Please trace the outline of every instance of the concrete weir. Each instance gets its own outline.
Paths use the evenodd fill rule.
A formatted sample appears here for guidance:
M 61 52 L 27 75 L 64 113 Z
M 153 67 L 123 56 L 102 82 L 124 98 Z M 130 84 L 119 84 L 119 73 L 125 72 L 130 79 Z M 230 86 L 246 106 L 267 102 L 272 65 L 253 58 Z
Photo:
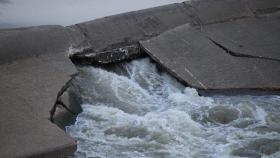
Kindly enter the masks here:
M 177 79 L 193 87 L 204 90 L 247 89 L 272 90 L 280 91 L 280 55 L 279 51 L 280 45 L 280 0 L 195 0 L 182 3 L 169 5 L 111 16 L 66 27 L 58 26 L 43 26 L 13 29 L 0 29 L 0 68 L 1 72 L 0 97 L 1 104 L 0 109 L 0 132 L 1 136 L 0 157 L 66 157 L 73 154 L 76 149 L 76 142 L 51 121 L 63 127 L 63 120 L 65 115 L 73 116 L 80 111 L 78 106 L 71 106 L 74 101 L 68 82 L 76 71 L 74 64 L 69 61 L 68 50 L 80 50 L 70 54 L 71 61 L 77 64 L 90 64 L 99 66 L 133 59 L 147 54 Z M 72 101 L 65 101 L 64 96 Z
M 1 73 L 0 80 L 0 99 L 1 103 L 0 110 L 0 126 L 1 124 L 0 132 L 2 135 L 1 139 L 0 158 L 19 157 L 63 157 L 72 154 L 76 148 L 76 143 L 72 138 L 65 134 L 65 132 L 49 121 L 50 116 L 49 112 L 56 100 L 56 95 L 63 85 L 70 79 L 70 75 L 74 74 L 76 71 L 74 66 L 68 58 L 66 53 L 66 49 L 69 45 L 68 37 L 63 32 L 64 28 L 57 26 L 44 26 L 38 27 L 19 29 L 0 30 L 0 69 Z

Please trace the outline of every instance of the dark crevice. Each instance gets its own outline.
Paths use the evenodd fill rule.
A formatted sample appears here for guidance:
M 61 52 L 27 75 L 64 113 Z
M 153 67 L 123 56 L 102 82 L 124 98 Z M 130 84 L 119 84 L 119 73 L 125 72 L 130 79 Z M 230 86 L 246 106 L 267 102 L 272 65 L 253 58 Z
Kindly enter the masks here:
M 245 54 L 240 53 L 232 51 L 227 48 L 221 44 L 212 39 L 208 37 L 209 40 L 214 44 L 220 48 L 224 50 L 224 51 L 232 56 L 237 57 L 242 57 L 249 58 L 260 59 L 267 60 L 276 61 L 280 62 L 280 60 L 279 59 L 269 58 L 270 57 L 257 56 Z

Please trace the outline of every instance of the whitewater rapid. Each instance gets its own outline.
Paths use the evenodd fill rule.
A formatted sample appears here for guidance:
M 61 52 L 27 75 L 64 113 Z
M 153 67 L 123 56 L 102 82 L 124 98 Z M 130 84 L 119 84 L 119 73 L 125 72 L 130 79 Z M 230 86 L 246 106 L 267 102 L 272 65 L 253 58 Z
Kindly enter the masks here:
M 90 157 L 95 158 L 166 158 L 213 158 L 244 157 L 259 157 L 280 158 L 280 96 L 273 95 L 267 96 L 221 96 L 207 97 L 199 96 L 195 89 L 184 86 L 167 74 L 157 69 L 155 65 L 148 58 L 144 58 L 127 63 L 118 64 L 105 69 L 90 67 L 83 67 L 79 69 L 79 75 L 73 79 L 83 103 L 82 105 L 83 111 L 78 116 L 74 125 L 66 127 L 66 131 L 77 140 L 78 148 L 75 157 L 82 158 Z

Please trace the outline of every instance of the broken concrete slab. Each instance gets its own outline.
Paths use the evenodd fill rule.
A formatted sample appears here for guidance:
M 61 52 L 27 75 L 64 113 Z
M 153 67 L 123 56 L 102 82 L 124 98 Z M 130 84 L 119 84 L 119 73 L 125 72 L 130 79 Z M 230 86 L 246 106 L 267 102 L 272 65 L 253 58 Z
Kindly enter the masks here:
M 229 54 L 229 53 L 222 49 L 210 40 L 199 30 L 197 30 L 188 25 L 183 25 L 166 32 L 159 36 L 146 41 L 141 42 L 142 47 L 154 60 L 162 65 L 169 72 L 179 80 L 191 86 L 196 88 L 209 90 L 216 89 L 276 89 L 280 90 L 280 62 L 262 59 L 235 57 Z
M 69 78 L 69 75 L 75 72 L 73 65 L 69 61 L 65 52 L 71 46 L 78 48 L 89 48 L 80 54 L 74 55 L 75 60 L 89 64 L 95 63 L 100 65 L 104 65 L 129 59 L 143 55 L 138 44 L 138 40 L 146 40 L 159 35 L 159 37 L 141 43 L 143 48 L 157 61 L 170 71 L 175 77 L 192 86 L 202 89 L 241 89 L 245 88 L 254 89 L 279 89 L 279 65 L 278 56 L 273 53 L 261 54 L 263 58 L 237 57 L 229 53 L 228 48 L 238 51 L 251 53 L 259 47 L 253 48 L 255 42 L 249 43 L 244 39 L 244 43 L 250 47 L 239 48 L 233 44 L 229 44 L 232 37 L 217 36 L 223 33 L 229 32 L 233 29 L 246 28 L 250 25 L 254 25 L 251 32 L 258 31 L 268 31 L 260 26 L 278 29 L 278 21 L 271 21 L 266 16 L 279 11 L 279 0 L 264 1 L 258 0 L 211 0 L 197 1 L 170 5 L 107 17 L 67 27 L 57 26 L 45 26 L 15 29 L 0 30 L 0 69 L 2 74 L 0 78 L 0 101 L 4 105 L 0 106 L 1 126 L 0 132 L 2 135 L 1 142 L 6 145 L 0 148 L 0 157 L 62 157 L 72 154 L 75 150 L 75 141 L 68 136 L 49 121 L 49 111 L 57 100 L 56 95 Z M 248 18 L 268 19 L 264 25 L 256 21 L 258 27 L 251 23 L 237 25 L 236 20 Z M 60 119 L 65 117 L 63 110 L 54 114 L 54 121 L 63 124 Z M 267 43 L 277 39 L 277 35 L 272 35 Z M 248 36 L 249 41 L 253 37 L 261 38 L 261 34 L 257 36 Z M 189 27 L 192 25 L 199 28 L 199 31 Z M 211 27 L 217 34 L 210 34 Z M 276 48 L 277 40 L 273 47 L 274 51 Z M 185 26 L 170 30 L 181 25 Z M 230 21 L 235 24 L 229 26 Z M 265 59 L 269 57 L 277 60 Z M 241 37 L 236 35 L 235 40 Z M 220 32 L 216 29 L 221 27 Z M 277 17 L 279 20 L 279 12 Z M 270 47 L 262 50 L 270 49 Z
M 50 120 L 63 130 L 66 130 L 65 126 L 69 126 L 75 123 L 77 115 L 82 111 L 82 107 L 79 105 L 83 105 L 82 104 L 80 96 L 78 89 L 79 89 L 73 82 L 74 76 L 72 76 L 71 80 L 68 81 L 65 85 L 60 91 L 57 96 L 57 100 L 56 102 L 50 111 Z
M 214 85 L 204 87 L 189 75 L 180 77 L 195 87 L 210 89 L 233 88 L 237 89 L 250 88 L 248 89 L 258 88 L 262 89 L 278 88 L 278 83 L 274 79 L 269 85 L 267 79 L 261 75 L 253 82 L 249 81 L 245 81 L 246 76 L 255 75 L 256 71 L 247 72 L 247 67 L 255 69 L 257 62 L 262 63 L 261 69 L 262 73 L 268 76 L 273 75 L 263 69 L 269 61 L 255 60 L 251 60 L 256 58 L 261 59 L 275 60 L 272 65 L 278 65 L 278 59 L 279 53 L 277 53 L 278 45 L 278 27 L 279 19 L 278 8 L 280 1 L 270 0 L 264 6 L 260 0 L 227 0 L 223 1 L 215 0 L 206 0 L 204 1 L 194 0 L 179 4 L 175 4 L 134 12 L 116 15 L 72 26 L 73 29 L 78 29 L 83 33 L 87 43 L 91 48 L 73 55 L 71 59 L 80 63 L 86 64 L 103 65 L 135 58 L 144 53 L 138 48 L 137 41 L 149 39 L 175 27 L 183 24 L 198 28 L 207 38 L 205 43 L 199 46 L 207 48 L 211 45 L 211 49 L 217 49 L 217 52 L 230 53 L 227 55 L 221 55 L 218 60 L 223 61 L 224 57 L 231 61 L 232 65 L 225 65 L 223 68 L 230 70 L 233 65 L 239 62 L 240 65 L 236 67 L 235 74 L 239 72 L 245 77 L 243 83 L 233 84 L 230 80 L 223 83 L 221 87 L 215 85 L 222 83 L 210 83 Z M 165 41 L 166 46 L 170 45 L 174 45 L 174 50 L 179 49 L 186 50 L 191 49 L 174 42 L 177 38 L 171 38 L 169 43 Z M 237 61 L 237 58 L 232 58 L 232 56 L 239 57 L 247 57 L 253 59 L 241 59 Z M 250 66 L 244 67 L 241 63 L 247 63 L 248 60 Z M 190 46 L 194 50 L 198 45 L 194 43 Z M 202 58 L 209 54 L 204 54 L 196 58 Z M 207 70 L 196 69 L 202 73 Z M 175 76 L 179 74 L 170 72 Z M 181 59 L 173 59 L 179 62 Z M 126 49 L 131 47 L 136 49 Z M 165 61 L 163 64 L 168 65 Z M 263 81 L 267 81 L 265 85 Z M 270 36 L 269 38 L 262 38 Z M 277 78 L 278 72 L 275 77 Z M 217 70 L 219 69 L 217 64 Z
M 202 1 L 198 0 L 192 0 L 181 3 L 174 4 L 132 12 L 120 14 L 78 24 L 68 27 L 70 29 L 76 34 L 75 37 L 79 37 L 79 41 L 83 41 L 76 47 L 81 48 L 87 48 L 76 52 L 72 59 L 76 59 L 86 64 L 95 64 L 95 65 L 107 63 L 111 63 L 111 61 L 116 61 L 112 55 L 112 52 L 119 54 L 123 54 L 122 52 L 116 50 L 123 50 L 129 46 L 137 47 L 137 42 L 141 40 L 146 40 L 156 36 L 165 31 L 184 24 L 190 24 L 194 26 L 201 27 L 211 24 L 234 21 L 238 19 L 251 18 L 277 12 L 279 8 L 280 1 L 270 0 L 266 2 L 263 2 L 259 0 L 226 0 L 222 1 L 218 0 L 206 0 Z M 136 52 L 126 49 L 127 54 L 125 59 L 133 59 L 134 54 L 141 54 L 142 52 Z M 101 53 L 102 59 L 111 59 L 107 61 L 100 59 L 99 53 Z M 98 63 L 99 60 L 103 62 Z
M 274 16 L 274 14 L 270 14 L 272 15 L 267 15 L 263 17 L 242 19 L 233 21 L 215 24 L 205 26 L 202 28 L 200 28 L 202 32 L 206 34 L 206 36 L 214 42 L 222 47 L 230 53 L 235 56 L 245 56 L 255 58 L 264 58 L 274 60 L 280 60 L 280 52 L 279 54 L 280 46 L 280 39 L 279 41 L 280 33 L 280 22 L 279 18 Z
M 107 17 L 83 23 L 77 24 L 70 28 L 78 30 L 84 35 L 84 46 L 87 45 L 95 52 L 101 52 L 112 49 L 130 45 L 135 44 L 140 40 L 146 39 L 154 36 L 158 35 L 163 32 L 174 27 L 187 23 L 191 21 L 191 17 L 189 17 L 189 11 L 187 7 L 183 4 L 173 4 L 144 10 L 126 13 Z
M 91 49 L 85 49 L 81 51 L 83 52 L 75 52 L 77 53 L 71 55 L 70 58 L 74 64 L 75 63 L 77 65 L 88 64 L 96 66 L 101 66 L 103 65 L 116 63 L 120 62 L 134 59 L 142 56 L 145 55 L 139 48 L 138 44 L 134 44 L 136 45 L 131 45 L 120 47 L 122 48 L 117 48 L 109 50 L 103 52 L 93 53 L 95 52 Z

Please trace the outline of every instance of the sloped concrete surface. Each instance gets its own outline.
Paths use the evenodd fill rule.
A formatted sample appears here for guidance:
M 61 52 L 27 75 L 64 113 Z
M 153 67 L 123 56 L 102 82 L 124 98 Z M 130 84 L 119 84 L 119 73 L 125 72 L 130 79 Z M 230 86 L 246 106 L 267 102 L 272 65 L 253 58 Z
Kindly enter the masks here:
M 114 63 L 140 56 L 145 51 L 153 58 L 180 80 L 194 87 L 205 89 L 250 89 L 273 90 L 279 90 L 279 39 L 280 35 L 279 22 L 280 1 L 276 0 L 270 0 L 266 1 L 258 0 L 193 0 L 178 4 L 174 4 L 161 7 L 107 17 L 71 26 L 71 28 L 79 30 L 84 36 L 84 40 L 91 49 L 80 52 L 72 56 L 74 60 L 80 63 L 99 65 Z M 132 45 L 135 47 L 141 47 L 144 49 L 127 49 Z M 182 27 L 193 28 L 189 30 L 177 29 Z M 187 61 L 191 69 L 185 70 Z M 137 44 L 138 40 L 147 42 L 141 42 L 140 46 Z M 170 63 L 172 58 L 174 64 Z M 120 54 L 123 58 L 119 58 Z
M 9 62 L 15 60 L 37 56 L 44 54 L 49 54 L 53 53 L 54 54 L 60 52 L 65 52 L 69 48 L 70 42 L 67 34 L 67 30 L 61 26 L 40 26 L 38 27 L 34 27 L 14 29 L 4 29 L 0 30 L 0 62 L 1 64 Z
M 62 130 L 49 121 L 50 116 L 49 112 L 56 100 L 56 95 L 64 84 L 70 79 L 70 75 L 74 74 L 76 71 L 74 66 L 69 59 L 65 50 L 69 48 L 69 42 L 64 34 L 59 31 L 62 27 L 34 27 L 36 28 L 6 30 L 0 31 L 0 52 L 1 60 L 0 69 L 1 73 L 0 78 L 0 100 L 1 104 L 0 109 L 0 132 L 1 136 L 0 155 L 1 158 L 20 157 L 56 157 L 65 157 L 74 153 L 76 149 L 76 142 Z
M 191 1 L 187 1 L 183 3 L 191 10 L 193 17 L 196 17 L 194 23 L 194 24 L 198 25 L 202 25 L 220 22 L 226 21 L 230 19 L 236 19 L 244 17 L 250 17 L 254 16 L 254 14 L 251 9 L 250 9 L 246 0 L 207 0 L 201 1 L 197 0 L 193 0 Z
M 156 61 L 169 71 L 174 77 L 191 86 L 204 90 L 243 89 L 280 90 L 280 64 L 279 49 L 280 33 L 279 22 L 280 0 L 193 0 L 182 3 L 169 5 L 122 14 L 107 17 L 66 27 L 58 26 L 43 26 L 14 29 L 0 29 L 0 103 L 0 135 L 0 157 L 65 157 L 74 153 L 76 148 L 76 142 L 63 131 L 49 121 L 50 116 L 49 112 L 57 101 L 57 95 L 65 84 L 76 71 L 74 66 L 70 61 L 66 53 L 72 47 L 80 51 L 71 54 L 71 60 L 81 64 L 89 64 L 102 65 L 136 58 L 147 53 Z M 63 126 L 60 118 L 65 118 L 63 113 L 68 113 L 60 109 L 57 115 L 53 114 L 54 120 Z M 74 111 L 80 111 L 77 107 Z
M 127 48 L 138 47 L 138 41 L 148 39 L 152 37 L 156 36 L 163 32 L 180 25 L 191 22 L 192 18 L 188 15 L 191 13 L 189 8 L 183 3 L 176 4 L 172 4 L 164 6 L 148 9 L 116 15 L 74 25 L 69 27 L 69 29 L 79 31 L 83 35 L 81 43 L 76 46 L 83 48 L 90 48 L 84 51 L 77 52 L 72 56 L 75 62 L 76 61 L 88 64 L 90 63 L 95 64 L 111 63 L 127 59 L 132 59 L 132 55 L 133 56 L 137 57 L 141 55 L 141 52 L 135 52 L 135 49 L 125 49 Z M 110 57 L 112 52 L 126 56 L 124 59 L 120 58 L 116 61 L 114 57 Z M 116 56 L 117 58 L 120 56 Z
M 280 16 L 274 15 L 267 15 L 267 16 L 255 18 L 244 19 L 218 24 L 209 25 L 205 27 L 201 30 L 207 35 L 207 37 L 223 47 L 232 53 L 232 55 L 239 56 L 245 56 L 254 58 L 261 58 L 275 60 L 280 60 L 279 46 L 280 46 L 279 34 L 280 26 L 280 19 L 279 21 Z
M 276 90 L 280 90 L 280 68 L 279 53 L 280 45 L 277 43 L 280 39 L 280 29 L 278 25 L 280 20 L 273 15 L 268 15 L 261 18 L 243 19 L 222 23 L 218 23 L 209 25 L 205 25 L 201 27 L 194 27 L 187 24 L 168 31 L 153 39 L 141 42 L 142 47 L 153 59 L 159 63 L 180 80 L 189 85 L 201 89 L 209 90 L 218 89 L 251 89 Z
M 220 24 L 232 21 L 233 22 L 239 19 L 255 18 L 268 15 L 272 13 L 274 14 L 280 10 L 280 1 L 276 0 L 269 0 L 265 1 L 259 0 L 193 0 L 180 3 L 174 4 L 148 9 L 132 12 L 111 16 L 99 19 L 70 26 L 68 28 L 76 32 L 76 38 L 79 33 L 83 36 L 79 36 L 80 42 L 77 46 L 83 48 L 90 48 L 83 51 L 77 52 L 72 56 L 74 60 L 80 63 L 91 64 L 97 64 L 110 63 L 123 60 L 110 60 L 115 58 L 114 57 L 110 58 L 110 54 L 115 53 L 122 54 L 122 51 L 125 50 L 127 58 L 124 59 L 129 59 L 133 56 L 138 57 L 144 52 L 139 51 L 137 52 L 125 49 L 131 46 L 138 47 L 138 41 L 146 40 L 159 35 L 164 32 L 181 25 L 188 24 L 198 27 L 203 30 L 204 26 L 218 23 Z M 228 26 L 221 26 L 223 30 L 222 30 L 226 35 L 226 29 L 233 30 L 242 27 L 243 23 L 241 21 L 241 25 L 228 23 Z M 253 27 L 254 23 L 251 23 L 253 31 L 266 31 L 261 28 L 263 26 Z M 273 54 L 274 58 L 277 53 L 271 52 L 269 56 Z M 221 29 L 216 27 L 216 34 Z M 220 37 L 221 40 L 230 40 L 232 39 L 227 39 Z M 270 27 L 274 27 L 271 21 Z M 250 50 L 250 54 L 252 54 L 254 50 Z M 256 25 L 258 20 L 254 20 Z M 247 53 L 243 49 L 243 53 L 247 54 Z M 249 38 L 248 32 L 246 37 Z M 209 30 L 210 34 L 213 30 Z M 271 29 L 267 27 L 264 29 Z M 245 32 L 248 30 L 242 30 Z M 250 38 L 254 38 L 251 35 Z M 120 51 L 115 51 L 119 49 Z
M 96 52 L 107 50 L 113 48 L 134 44 L 141 39 L 146 39 L 158 35 L 163 32 L 167 30 L 183 24 L 189 22 L 190 18 L 188 16 L 188 10 L 183 3 L 179 4 L 173 4 L 144 10 L 126 13 L 107 17 L 83 23 L 77 24 L 70 27 L 74 28 L 79 29 L 85 37 L 85 42 Z

